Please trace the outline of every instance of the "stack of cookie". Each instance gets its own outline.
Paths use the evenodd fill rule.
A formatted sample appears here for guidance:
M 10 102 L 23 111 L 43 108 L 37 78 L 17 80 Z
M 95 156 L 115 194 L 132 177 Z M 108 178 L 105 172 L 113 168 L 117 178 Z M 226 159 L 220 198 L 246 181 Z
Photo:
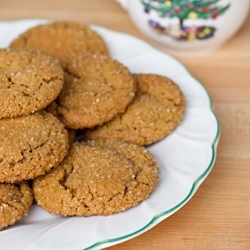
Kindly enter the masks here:
M 17 189 L 19 200 L 9 197 L 6 191 L 0 191 L 0 205 L 3 221 L 0 221 L 0 229 L 14 223 L 24 215 L 32 202 L 32 197 L 23 202 L 25 195 L 19 194 L 23 189 L 20 185 L 25 185 L 25 193 L 33 193 L 37 204 L 51 213 L 64 216 L 73 215 L 83 216 L 98 215 L 107 215 L 125 210 L 136 205 L 148 197 L 158 182 L 158 166 L 154 158 L 143 146 L 155 143 L 173 131 L 183 117 L 185 106 L 184 96 L 176 84 L 166 77 L 152 74 L 133 74 L 121 63 L 111 58 L 104 40 L 88 26 L 72 22 L 53 22 L 31 28 L 12 42 L 9 49 L 0 50 L 0 119 L 0 180 L 3 190 Z M 13 218 L 9 209 L 13 199 L 24 208 L 22 214 Z M 74 138 L 76 133 L 81 135 L 86 140 L 78 141 Z M 32 180 L 32 190 L 25 181 Z
M 44 174 L 63 160 L 68 150 L 68 136 L 63 124 L 55 117 L 50 113 L 42 110 L 47 106 L 59 95 L 63 85 L 63 71 L 60 65 L 56 59 L 40 51 L 21 49 L 2 49 L 0 52 L 0 152 L 0 229 L 14 223 L 27 213 L 33 199 L 32 191 L 27 181 L 36 177 Z

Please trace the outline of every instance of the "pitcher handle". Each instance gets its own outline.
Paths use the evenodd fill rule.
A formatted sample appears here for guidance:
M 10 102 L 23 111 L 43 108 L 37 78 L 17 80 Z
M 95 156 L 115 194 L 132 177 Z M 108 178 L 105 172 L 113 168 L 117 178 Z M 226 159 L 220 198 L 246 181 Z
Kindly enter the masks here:
M 128 10 L 128 1 L 126 0 L 115 0 L 126 10 Z

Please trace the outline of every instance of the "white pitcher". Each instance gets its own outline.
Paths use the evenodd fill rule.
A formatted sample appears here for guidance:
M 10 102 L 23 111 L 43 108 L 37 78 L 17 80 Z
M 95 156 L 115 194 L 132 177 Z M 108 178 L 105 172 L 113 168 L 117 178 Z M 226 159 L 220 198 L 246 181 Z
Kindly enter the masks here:
M 236 33 L 244 22 L 248 14 L 250 5 L 250 0 L 163 0 L 116 0 L 121 4 L 123 8 L 127 10 L 130 17 L 139 30 L 149 37 L 165 46 L 166 50 L 173 54 L 186 55 L 193 55 L 206 54 L 216 50 Z

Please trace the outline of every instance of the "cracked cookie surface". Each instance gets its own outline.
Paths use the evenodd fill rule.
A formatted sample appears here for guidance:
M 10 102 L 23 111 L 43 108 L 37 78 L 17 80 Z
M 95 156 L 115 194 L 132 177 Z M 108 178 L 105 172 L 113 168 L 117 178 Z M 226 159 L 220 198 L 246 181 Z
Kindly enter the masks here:
M 23 181 L 23 182 L 15 184 L 0 183 L 0 230 L 10 225 L 13 225 L 16 221 L 20 219 L 24 216 L 27 215 L 28 210 L 31 205 L 33 200 L 33 196 L 32 191 L 30 187 L 26 181 Z
M 48 174 L 36 178 L 33 182 L 33 192 L 38 205 L 45 209 L 50 213 L 67 216 L 78 215 L 76 216 L 108 215 L 123 211 L 136 205 L 147 198 L 153 190 L 158 182 L 158 166 L 152 155 L 143 147 L 121 141 L 109 140 L 97 140 L 99 141 L 75 142 L 72 147 L 67 156 L 61 164 L 53 169 Z
M 80 129 L 93 127 L 102 124 L 107 121 L 112 119 L 116 115 L 124 111 L 125 109 L 134 97 L 136 90 L 135 81 L 127 68 L 117 61 L 107 56 L 86 53 L 84 54 L 73 54 L 69 57 L 65 57 L 62 65 L 66 72 L 65 75 L 65 82 L 62 90 L 59 96 L 53 104 L 48 108 L 52 113 L 57 114 L 58 118 L 64 123 L 67 128 L 74 129 Z
M 54 166 L 58 164 L 62 161 L 66 154 L 68 149 L 68 133 L 61 122 L 51 114 L 43 110 L 41 110 L 33 114 L 14 118 L 10 118 L 0 119 L 0 182 L 6 182 L 10 183 L 17 182 L 24 180 L 32 179 L 47 172 Z
M 123 140 L 141 145 L 148 145 L 158 141 L 163 138 L 174 130 L 176 126 L 180 123 L 183 117 L 185 108 L 185 100 L 183 95 L 178 86 L 171 80 L 163 76 L 152 74 L 138 74 L 135 75 L 138 91 L 132 103 L 128 107 L 125 112 L 114 119 L 102 125 L 91 130 L 86 130 L 82 133 L 89 139 L 107 138 L 114 138 Z
M 31 113 L 44 108 L 52 102 L 59 94 L 63 85 L 63 71 L 58 61 L 50 56 L 42 52 L 23 49 L 0 49 L 0 118 L 14 117 Z
M 38 49 L 42 50 L 59 59 L 60 60 L 66 54 L 88 52 L 92 53 L 109 54 L 106 44 L 100 35 L 93 30 L 87 25 L 71 21 L 56 21 L 51 23 L 40 25 L 31 28 L 22 34 L 11 43 L 10 47 L 15 48 L 27 48 Z

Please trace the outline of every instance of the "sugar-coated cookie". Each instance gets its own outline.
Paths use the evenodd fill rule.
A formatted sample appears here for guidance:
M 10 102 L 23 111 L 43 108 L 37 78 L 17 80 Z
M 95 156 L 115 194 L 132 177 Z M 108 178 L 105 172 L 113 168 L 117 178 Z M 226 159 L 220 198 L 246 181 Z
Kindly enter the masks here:
M 65 82 L 61 92 L 55 103 L 53 103 L 51 108 L 48 108 L 52 113 L 57 115 L 60 120 L 64 123 L 67 128 L 72 129 L 77 129 L 90 128 L 104 123 L 110 120 L 119 113 L 122 113 L 133 99 L 136 91 L 136 87 L 134 79 L 127 68 L 117 61 L 107 56 L 87 53 L 81 53 L 79 54 L 72 54 L 69 56 L 64 58 L 62 65 L 66 72 L 65 75 Z
M 53 214 L 68 216 L 76 215 L 80 216 L 101 215 L 108 215 L 123 211 L 136 205 L 147 198 L 154 189 L 158 181 L 158 166 L 152 155 L 143 147 L 121 141 L 109 140 L 98 140 L 100 141 L 75 142 L 64 161 L 58 166 L 52 169 L 48 174 L 36 178 L 33 182 L 33 186 L 34 196 L 38 205 Z
M 22 181 L 24 182 L 14 184 L 2 183 L 0 183 L 0 230 L 10 225 L 13 225 L 16 221 L 20 219 L 27 214 L 33 200 L 33 196 L 32 191 L 30 187 L 26 181 Z
M 63 71 L 58 61 L 47 54 L 38 51 L 23 49 L 0 49 L 0 118 L 14 117 L 31 113 L 44 108 L 52 102 L 59 94 L 62 88 L 64 79 Z
M 42 110 L 30 115 L 22 116 L 14 118 L 10 118 L 0 119 L 0 182 L 6 182 L 10 183 L 17 182 L 24 180 L 32 179 L 49 171 L 53 166 L 57 165 L 62 161 L 66 154 L 68 149 L 68 134 L 62 123 L 55 117 L 51 114 L 43 110 Z
M 183 117 L 185 109 L 185 99 L 183 94 L 177 85 L 172 81 L 166 77 L 153 74 L 137 74 L 135 77 L 138 90 L 133 102 L 129 106 L 123 114 L 121 114 L 114 119 L 98 127 L 84 131 L 84 135 L 89 139 L 106 138 L 114 138 L 123 140 L 141 145 L 148 145 L 160 140 L 173 131 L 181 121 Z
M 87 25 L 76 22 L 70 21 L 57 21 L 47 24 L 43 24 L 33 27 L 26 31 L 14 40 L 10 45 L 10 47 L 15 48 L 26 48 L 39 49 L 44 51 L 59 59 L 59 60 L 66 54 L 88 52 L 92 53 L 109 54 L 108 49 L 105 42 L 102 37 L 93 30 Z

